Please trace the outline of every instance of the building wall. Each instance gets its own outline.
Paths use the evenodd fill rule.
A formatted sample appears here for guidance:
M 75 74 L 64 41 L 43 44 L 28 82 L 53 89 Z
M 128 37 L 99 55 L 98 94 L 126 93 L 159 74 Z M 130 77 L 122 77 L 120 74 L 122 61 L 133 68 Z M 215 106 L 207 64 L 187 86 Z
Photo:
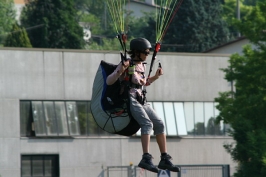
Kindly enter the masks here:
M 243 47 L 246 45 L 251 45 L 252 49 L 256 49 L 257 47 L 251 43 L 250 42 L 248 39 L 244 38 L 245 39 L 238 40 L 235 42 L 230 43 L 226 45 L 219 47 L 216 48 L 207 52 L 208 53 L 225 54 L 233 54 L 237 53 L 241 55 L 243 55 Z
M 100 176 L 108 166 L 116 166 L 133 164 L 137 165 L 141 158 L 142 151 L 139 137 L 128 137 L 116 136 L 112 137 L 60 138 L 30 138 L 20 137 L 20 100 L 90 100 L 92 91 L 92 86 L 95 74 L 101 60 L 104 60 L 111 63 L 118 63 L 120 59 L 119 53 L 115 52 L 99 51 L 65 50 L 1 48 L 0 53 L 0 122 L 0 173 L 1 177 L 19 177 L 21 173 L 21 155 L 30 154 L 59 154 L 60 166 L 60 177 L 83 177 L 87 176 L 94 177 Z M 231 86 L 223 79 L 224 73 L 218 69 L 227 67 L 228 55 L 205 54 L 159 53 L 157 60 L 160 60 L 164 69 L 164 74 L 158 81 L 148 88 L 148 99 L 151 101 L 213 101 L 220 91 L 230 90 Z M 232 139 L 228 137 L 188 137 L 168 137 L 168 152 L 172 155 L 174 164 L 230 164 L 232 173 L 236 165 L 231 159 L 229 154 L 224 151 L 223 144 L 227 142 L 232 142 Z M 151 148 L 150 152 L 153 154 L 155 164 L 159 163 L 159 150 L 156 144 L 156 140 L 152 137 Z M 158 67 L 156 62 L 153 71 Z M 148 61 L 150 61 L 150 55 Z
M 2 61 L 0 65 L 2 74 L 1 79 L 3 83 L 0 93 L 0 98 L 38 99 L 74 99 L 89 100 L 91 96 L 92 92 L 91 86 L 101 59 L 111 63 L 117 63 L 121 60 L 117 52 L 91 52 L 63 51 L 55 50 L 51 51 L 37 50 L 1 50 L 1 59 Z M 153 101 L 214 101 L 214 98 L 218 96 L 218 92 L 226 91 L 231 89 L 231 85 L 224 80 L 224 73 L 219 69 L 226 68 L 227 64 L 228 55 L 202 54 L 195 55 L 178 53 L 160 53 L 154 65 L 153 72 L 158 66 L 158 61 L 160 61 L 164 70 L 164 74 L 158 82 L 147 88 L 148 94 L 148 100 Z M 151 61 L 151 54 L 147 60 Z M 147 70 L 149 70 L 150 65 L 147 65 Z

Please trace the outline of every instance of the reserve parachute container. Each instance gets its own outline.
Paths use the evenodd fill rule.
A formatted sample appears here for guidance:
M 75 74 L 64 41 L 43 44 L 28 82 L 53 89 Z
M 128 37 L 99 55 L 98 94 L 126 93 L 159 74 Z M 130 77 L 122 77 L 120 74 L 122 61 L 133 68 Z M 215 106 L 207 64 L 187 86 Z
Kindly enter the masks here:
M 99 127 L 105 131 L 113 134 L 117 134 L 127 136 L 131 136 L 135 134 L 139 130 L 140 126 L 131 115 L 128 102 L 128 96 L 127 92 L 121 95 L 120 93 L 121 83 L 119 79 L 112 85 L 106 85 L 106 79 L 108 75 L 109 75 L 116 69 L 117 65 L 106 62 L 102 60 L 99 66 L 93 83 L 91 103 L 91 111 L 95 121 Z

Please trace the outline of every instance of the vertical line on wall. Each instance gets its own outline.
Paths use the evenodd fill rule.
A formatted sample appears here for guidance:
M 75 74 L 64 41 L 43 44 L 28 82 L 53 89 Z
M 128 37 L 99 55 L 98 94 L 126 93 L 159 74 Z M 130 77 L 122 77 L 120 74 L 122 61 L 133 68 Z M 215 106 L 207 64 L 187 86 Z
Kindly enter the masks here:
M 65 71 L 64 58 L 64 51 L 62 51 L 62 72 L 63 82 L 62 80 L 63 84 L 63 98 L 66 99 L 65 90 Z
M 44 85 L 44 92 L 45 98 L 47 98 L 46 95 L 46 75 L 45 72 L 46 74 L 45 65 L 45 53 L 44 55 L 45 51 L 43 50 L 42 49 L 43 59 L 43 71 Z
M 176 116 L 176 112 L 174 104 L 174 102 L 172 102 L 173 111 L 174 115 L 175 124 L 176 130 L 176 135 L 179 135 L 178 131 L 178 127 L 177 124 L 178 124 Z

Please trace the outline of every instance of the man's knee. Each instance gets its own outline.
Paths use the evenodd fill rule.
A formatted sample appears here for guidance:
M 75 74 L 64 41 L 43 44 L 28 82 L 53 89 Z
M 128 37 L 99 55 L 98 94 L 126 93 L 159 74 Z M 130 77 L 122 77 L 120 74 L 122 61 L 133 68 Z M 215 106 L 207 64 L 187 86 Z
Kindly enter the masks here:
M 160 120 L 156 125 L 155 127 L 154 125 L 154 133 L 155 135 L 159 134 L 164 133 L 165 129 L 165 127 L 164 123 Z
M 144 134 L 151 134 L 151 133 L 153 129 L 153 125 L 151 121 L 147 121 L 146 123 L 141 125 L 141 133 Z

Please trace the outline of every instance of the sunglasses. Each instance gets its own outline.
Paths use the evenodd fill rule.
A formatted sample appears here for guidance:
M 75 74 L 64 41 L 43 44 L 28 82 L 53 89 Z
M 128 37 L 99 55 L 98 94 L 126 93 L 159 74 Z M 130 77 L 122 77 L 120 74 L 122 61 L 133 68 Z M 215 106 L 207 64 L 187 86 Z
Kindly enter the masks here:
M 142 51 L 141 53 L 147 56 L 150 54 L 150 51 Z

